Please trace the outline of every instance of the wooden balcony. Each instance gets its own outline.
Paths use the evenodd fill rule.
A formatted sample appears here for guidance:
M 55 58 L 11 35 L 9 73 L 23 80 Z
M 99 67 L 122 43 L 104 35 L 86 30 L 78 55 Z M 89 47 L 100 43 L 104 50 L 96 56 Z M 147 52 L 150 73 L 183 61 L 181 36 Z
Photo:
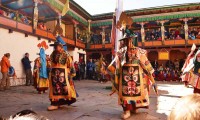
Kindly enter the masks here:
M 156 47 L 171 46 L 183 46 L 187 45 L 191 46 L 193 43 L 197 45 L 199 45 L 200 43 L 200 39 L 191 40 L 187 40 L 187 41 L 183 39 L 179 40 L 165 40 L 163 45 L 162 42 L 163 41 L 148 41 L 144 42 L 144 46 L 143 47 Z M 143 42 L 138 42 L 138 46 L 141 47 L 142 47 L 142 43 Z
M 92 44 L 90 45 L 90 49 L 109 49 L 113 48 L 113 47 L 111 43 L 107 43 L 107 44 L 102 45 L 104 44 Z
M 17 24 L 17 28 L 23 31 L 25 31 L 31 33 L 32 33 L 32 26 L 28 25 L 18 22 Z
M 36 35 L 43 37 L 46 37 L 47 39 L 47 31 L 45 31 L 40 29 L 36 29 Z
M 66 42 L 66 43 L 71 45 L 75 45 L 75 41 L 64 37 L 61 38 Z
M 17 26 L 17 22 L 13 20 L 6 17 L 0 16 L 0 24 L 6 26 L 13 28 L 16 28 Z
M 47 36 L 48 38 L 53 40 L 54 42 L 56 38 L 55 37 L 53 34 L 54 33 L 48 32 L 47 31 Z
M 200 39 L 195 39 L 197 40 L 188 40 L 188 44 L 191 45 L 194 43 L 195 44 L 200 44 Z
M 77 40 L 76 45 L 78 47 L 86 49 L 84 48 L 86 47 L 84 42 L 80 40 Z

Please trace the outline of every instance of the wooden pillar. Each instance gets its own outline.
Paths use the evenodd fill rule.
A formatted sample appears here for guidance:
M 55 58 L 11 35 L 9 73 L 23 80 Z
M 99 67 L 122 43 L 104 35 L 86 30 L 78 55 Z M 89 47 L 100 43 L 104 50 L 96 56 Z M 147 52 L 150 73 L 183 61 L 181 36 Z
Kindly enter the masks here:
M 146 23 L 142 22 L 140 23 L 141 27 L 141 33 L 142 43 L 146 42 L 145 41 L 145 35 L 144 24 Z
M 88 30 L 87 39 L 87 43 L 86 41 L 87 44 L 90 43 L 91 35 L 91 20 L 88 20 Z
M 185 36 L 185 40 L 188 40 L 188 24 L 187 23 L 188 19 L 186 17 L 183 21 L 185 22 L 184 26 Z
M 161 25 L 161 34 L 162 40 L 164 43 L 165 37 L 165 29 L 164 25 L 165 21 L 160 21 Z
M 37 30 L 38 18 L 38 1 L 36 0 L 34 0 L 34 5 L 33 12 L 33 16 L 32 23 L 33 31 L 35 34 L 36 28 Z
M 102 29 L 102 44 L 104 47 L 105 43 L 105 28 L 107 27 L 103 26 Z
M 72 20 L 74 27 L 73 31 L 74 29 L 74 34 L 73 38 L 75 41 L 75 46 L 77 43 L 78 37 L 77 39 L 78 35 L 77 37 L 78 29 L 77 25 L 79 24 L 76 20 Z
M 76 37 L 78 37 L 77 32 L 78 34 L 78 29 L 77 24 L 74 24 L 74 33 L 75 31 L 74 37 L 74 39 L 76 42 L 78 38 Z

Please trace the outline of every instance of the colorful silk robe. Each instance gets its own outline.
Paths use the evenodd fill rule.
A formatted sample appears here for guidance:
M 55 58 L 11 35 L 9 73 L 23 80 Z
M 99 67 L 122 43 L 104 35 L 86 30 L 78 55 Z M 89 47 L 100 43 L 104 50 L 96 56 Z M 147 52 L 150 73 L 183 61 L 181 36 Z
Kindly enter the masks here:
M 39 91 L 47 90 L 49 86 L 49 79 L 47 78 L 41 78 L 40 75 L 41 61 L 40 57 L 39 57 L 35 59 L 34 64 L 34 69 L 33 73 L 34 83 L 35 88 Z M 47 73 L 49 76 L 49 72 L 48 72 L 50 68 L 51 64 L 50 60 L 46 59 Z
M 119 103 L 123 106 L 125 106 L 129 104 L 134 104 L 136 108 L 145 107 L 149 105 L 148 87 L 149 79 L 153 85 L 155 82 L 153 77 L 152 74 L 154 71 L 153 67 L 151 65 L 146 56 L 146 51 L 140 48 L 136 47 L 135 48 L 131 50 L 127 50 L 126 48 L 121 48 L 117 54 L 117 55 L 108 68 L 112 77 L 112 81 L 114 88 L 118 93 L 119 97 Z M 124 61 L 125 58 L 122 56 L 128 56 Z
M 183 72 L 181 77 L 183 82 L 185 82 L 191 85 L 195 88 L 200 89 L 200 63 L 195 59 L 197 59 L 197 55 L 200 54 L 200 50 L 199 49 L 195 55 L 194 56 L 194 51 L 191 51 L 186 60 L 184 65 L 182 69 L 182 73 Z
M 72 82 L 72 77 L 76 76 L 75 75 L 75 70 L 73 66 L 72 58 L 71 57 L 67 52 L 63 50 L 62 52 L 58 52 L 54 50 L 50 57 L 51 57 L 51 66 L 50 83 L 50 91 L 49 96 L 51 101 L 58 101 L 59 99 L 70 100 L 72 98 L 76 99 L 76 94 L 73 81 Z

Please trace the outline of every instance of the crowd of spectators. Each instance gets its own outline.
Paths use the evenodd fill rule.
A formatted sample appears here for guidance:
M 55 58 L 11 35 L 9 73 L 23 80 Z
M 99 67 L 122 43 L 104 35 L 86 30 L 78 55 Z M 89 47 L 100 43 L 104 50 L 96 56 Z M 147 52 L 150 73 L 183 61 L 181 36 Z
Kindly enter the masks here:
M 148 41 L 158 40 L 162 40 L 161 35 L 161 29 L 160 28 L 156 29 L 150 29 L 152 30 L 148 29 L 147 30 L 145 33 L 145 40 Z
M 189 37 L 188 35 L 189 39 L 193 40 L 198 39 L 200 39 L 200 28 L 196 29 L 198 28 L 193 28 L 191 29 L 188 30 Z
M 99 59 L 94 59 L 90 58 L 87 62 L 86 64 L 85 61 L 81 61 L 77 62 L 77 61 L 74 62 L 74 66 L 76 71 L 76 77 L 75 75 L 74 80 L 80 80 L 78 81 L 86 79 L 91 80 L 96 80 L 102 83 L 107 81 L 106 70 L 106 65 L 107 65 L 105 61 L 104 60 L 102 61 Z
M 0 9 L 0 15 L 11 19 L 15 20 L 19 22 L 21 22 L 25 24 L 31 24 L 31 22 L 28 18 L 28 17 L 22 14 L 18 14 L 18 15 L 14 12 L 8 11 L 10 10 L 7 11 Z
M 169 60 L 167 61 L 165 65 L 161 64 L 160 66 L 157 61 L 151 62 L 151 63 L 155 70 L 154 74 L 155 76 L 155 80 L 162 81 L 180 81 L 181 79 L 180 77 L 181 73 L 181 69 L 184 63 L 184 60 L 180 60 L 180 61 L 177 59 L 173 62 Z
M 96 44 L 102 44 L 102 34 L 98 34 L 94 33 L 92 34 L 91 35 L 91 43 Z M 107 34 L 105 36 L 105 43 L 110 43 L 110 36 L 111 35 Z
M 165 29 L 164 33 L 165 37 L 165 40 L 176 40 L 185 39 L 185 31 L 183 25 L 182 27 L 172 28 Z M 147 29 L 145 32 L 145 40 L 148 41 L 158 40 L 162 40 L 161 29 L 159 28 L 157 29 Z M 192 40 L 199 39 L 200 39 L 200 28 L 189 28 L 188 31 L 188 38 Z

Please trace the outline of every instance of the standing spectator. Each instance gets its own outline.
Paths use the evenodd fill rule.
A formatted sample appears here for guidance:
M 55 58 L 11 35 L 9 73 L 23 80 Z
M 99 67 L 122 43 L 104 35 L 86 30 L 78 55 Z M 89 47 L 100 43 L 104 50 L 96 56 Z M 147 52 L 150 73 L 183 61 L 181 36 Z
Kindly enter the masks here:
M 169 33 L 165 28 L 164 34 L 165 32 L 165 40 L 169 38 Z
M 174 39 L 178 40 L 183 39 L 179 36 L 181 35 L 176 35 L 178 36 Z
M 185 33 L 183 25 L 180 30 L 180 36 L 183 40 L 185 37 Z
M 192 31 L 191 30 L 191 34 L 193 34 L 196 38 L 196 36 L 198 33 L 194 27 Z
M 150 35 L 151 33 L 149 29 L 147 29 L 146 34 L 145 38 L 146 36 L 146 40 L 149 40 L 150 39 Z
M 174 69 L 174 65 L 172 61 L 168 60 L 166 63 L 166 68 L 173 69 Z
M 151 63 L 154 69 L 157 69 L 158 67 L 158 61 L 156 60 Z
M 175 39 L 179 34 L 180 36 L 180 33 L 178 29 L 179 28 L 176 28 L 175 33 Z
M 158 81 L 165 81 L 164 71 L 162 69 L 158 75 Z
M 162 63 L 158 69 L 158 71 L 163 71 L 164 69 L 163 65 Z
M 87 73 L 88 71 L 87 75 L 88 80 L 89 79 L 93 79 L 94 68 L 94 64 L 92 60 L 92 58 L 88 60 L 90 61 L 87 63 Z
M 3 76 L 3 77 L 0 82 L 0 90 L 10 89 L 10 82 L 8 74 L 9 68 L 10 67 L 11 67 L 9 59 L 10 57 L 10 53 L 8 53 L 4 54 L 4 56 L 2 57 L 1 64 L 1 72 Z
M 80 77 L 79 75 L 80 80 L 85 78 L 85 68 L 86 64 L 85 66 L 85 61 L 82 61 L 80 64 Z
M 96 76 L 97 81 L 100 81 L 101 77 L 100 73 L 101 71 L 100 72 L 101 68 L 101 64 L 99 59 L 95 62 L 95 66 Z
M 33 78 L 31 68 L 31 62 L 33 62 L 29 60 L 29 53 L 25 53 L 25 57 L 22 59 L 22 63 L 25 71 L 26 77 L 26 86 L 34 85 L 33 84 Z
M 75 80 L 79 80 L 79 64 L 76 60 L 74 64 L 74 65 L 76 72 L 76 76 L 74 78 Z
M 195 34 L 193 33 L 189 35 L 189 38 L 193 40 L 197 39 L 196 38 Z
M 179 63 L 178 59 L 175 59 L 175 63 L 174 61 L 175 66 L 175 70 L 179 70 Z

